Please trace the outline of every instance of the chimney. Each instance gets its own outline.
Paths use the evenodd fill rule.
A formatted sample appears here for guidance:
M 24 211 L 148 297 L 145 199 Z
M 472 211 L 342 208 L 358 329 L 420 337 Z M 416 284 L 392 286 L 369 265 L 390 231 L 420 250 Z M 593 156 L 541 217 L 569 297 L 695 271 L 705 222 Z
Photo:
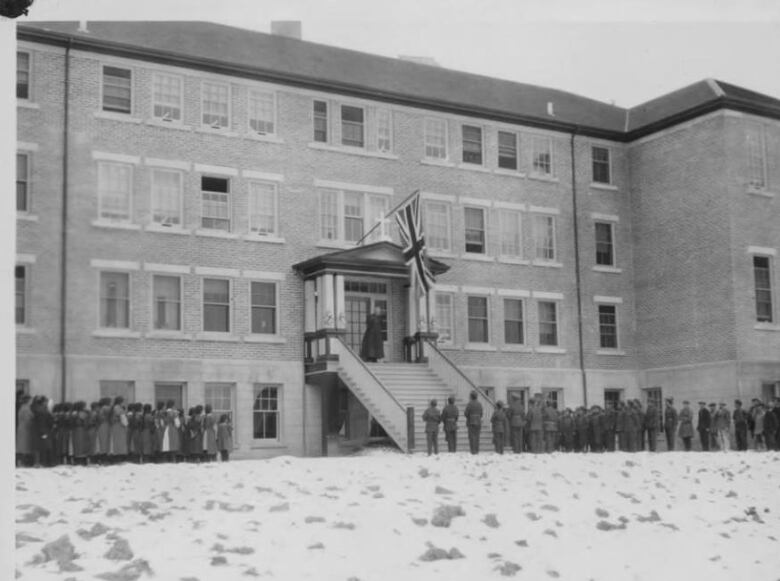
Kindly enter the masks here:
M 271 34 L 302 40 L 302 25 L 301 21 L 271 21 Z
M 441 66 L 434 58 L 426 56 L 406 55 L 400 55 L 397 57 L 401 60 L 412 62 L 419 64 L 430 66 L 441 67 Z
M 547 114 L 550 116 L 555 116 L 554 109 L 554 103 L 551 101 L 547 103 Z
M 85 20 L 81 20 L 80 19 L 79 24 L 77 31 L 81 33 L 89 33 L 89 31 L 87 27 L 87 21 Z

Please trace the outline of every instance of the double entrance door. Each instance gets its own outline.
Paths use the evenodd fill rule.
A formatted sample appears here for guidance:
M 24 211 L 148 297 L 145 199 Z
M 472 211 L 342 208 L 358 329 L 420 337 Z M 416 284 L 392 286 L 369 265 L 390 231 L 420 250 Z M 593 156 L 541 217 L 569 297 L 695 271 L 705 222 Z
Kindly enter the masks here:
M 345 295 L 346 323 L 346 340 L 351 349 L 360 354 L 362 342 L 367 326 L 367 318 L 377 307 L 380 311 L 383 345 L 386 359 L 389 357 L 388 344 L 388 320 L 387 313 L 388 301 L 386 295 L 356 293 Z

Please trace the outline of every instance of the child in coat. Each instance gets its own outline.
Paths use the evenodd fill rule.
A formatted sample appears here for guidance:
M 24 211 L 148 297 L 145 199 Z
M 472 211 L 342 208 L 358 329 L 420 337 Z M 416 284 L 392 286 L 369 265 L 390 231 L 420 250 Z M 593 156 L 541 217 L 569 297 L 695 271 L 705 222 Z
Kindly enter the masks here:
M 230 452 L 233 448 L 232 431 L 232 425 L 227 414 L 222 414 L 217 429 L 217 448 L 220 453 L 221 461 L 228 461 Z

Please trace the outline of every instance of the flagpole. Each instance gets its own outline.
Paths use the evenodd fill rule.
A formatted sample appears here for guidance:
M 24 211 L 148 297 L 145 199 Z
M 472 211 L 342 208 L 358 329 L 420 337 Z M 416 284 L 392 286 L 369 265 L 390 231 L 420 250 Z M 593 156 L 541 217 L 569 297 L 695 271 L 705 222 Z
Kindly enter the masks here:
M 420 192 L 420 189 L 415 190 L 405 198 L 391 210 L 386 213 L 384 217 L 391 216 L 400 208 L 404 205 L 412 198 Z M 356 243 L 356 245 L 360 245 L 381 223 L 380 221 L 370 228 Z

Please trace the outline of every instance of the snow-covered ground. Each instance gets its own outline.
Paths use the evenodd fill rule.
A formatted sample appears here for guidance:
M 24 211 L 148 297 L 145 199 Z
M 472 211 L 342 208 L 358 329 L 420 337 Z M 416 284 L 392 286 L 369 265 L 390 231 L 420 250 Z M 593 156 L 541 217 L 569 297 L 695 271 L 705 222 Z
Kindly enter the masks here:
M 16 576 L 22 579 L 213 580 L 264 578 L 291 580 L 480 580 L 512 575 L 522 579 L 631 580 L 780 580 L 780 453 L 683 453 L 508 455 L 462 453 L 432 457 L 377 450 L 355 457 L 312 459 L 291 458 L 196 465 L 127 465 L 97 468 L 16 469 Z

